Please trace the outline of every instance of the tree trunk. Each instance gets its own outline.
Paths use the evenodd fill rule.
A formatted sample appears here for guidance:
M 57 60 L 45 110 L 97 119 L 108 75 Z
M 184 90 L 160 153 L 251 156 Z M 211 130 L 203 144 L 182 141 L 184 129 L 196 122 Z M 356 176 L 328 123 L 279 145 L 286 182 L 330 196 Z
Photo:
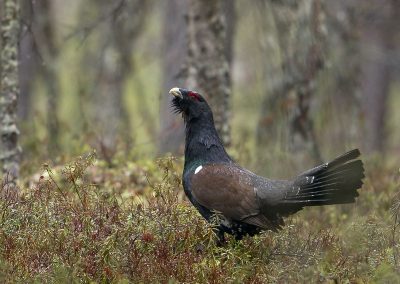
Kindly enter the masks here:
M 213 111 L 215 124 L 216 128 L 219 133 L 224 144 L 227 146 L 231 143 L 229 118 L 229 106 L 231 91 L 230 70 L 226 50 L 226 22 L 225 15 L 222 10 L 223 1 L 219 0 L 189 0 L 189 11 L 187 19 L 188 51 L 186 66 L 187 70 L 187 87 L 200 92 L 207 98 Z
M 50 157 L 56 155 L 60 149 L 59 138 L 58 100 L 60 91 L 57 71 L 58 47 L 57 49 L 52 9 L 52 2 L 48 0 L 43 0 L 39 1 L 21 1 L 21 15 L 23 25 L 21 36 L 19 63 L 20 61 L 19 75 L 20 95 L 18 109 L 19 118 L 25 122 L 30 122 L 30 116 L 33 87 L 35 80 L 39 78 L 43 80 L 46 91 L 47 98 L 46 115 L 47 113 L 46 125 L 47 129 L 48 153 Z
M 122 105 L 121 100 L 122 96 L 121 65 L 120 55 L 116 53 L 114 47 L 107 44 L 105 45 L 103 50 L 103 54 L 101 57 L 101 65 L 96 82 L 94 97 L 94 102 L 96 110 L 95 115 L 96 127 L 99 140 L 99 146 L 100 153 L 105 160 L 111 165 L 111 161 L 116 151 L 117 142 L 120 126 L 120 115 L 122 111 Z
M 32 53 L 33 47 L 33 42 L 31 34 L 26 33 L 22 36 L 20 45 L 20 49 L 19 54 L 20 54 L 19 63 L 20 66 L 19 71 L 20 93 L 18 108 L 18 116 L 21 122 L 29 122 L 30 120 L 31 108 L 33 107 L 31 106 L 32 88 L 33 88 L 35 75 L 37 71 L 37 66 L 36 61 Z
M 19 52 L 19 80 L 20 92 L 18 102 L 18 116 L 21 122 L 30 122 L 31 107 L 31 100 L 34 82 L 38 73 L 38 67 L 40 63 L 37 57 L 38 51 L 37 52 L 34 36 L 32 31 L 33 21 L 33 4 L 29 1 L 21 1 L 21 19 L 23 19 L 21 30 Z
M 359 32 L 357 25 L 357 15 L 353 12 L 358 9 L 351 8 L 351 0 L 324 1 L 324 11 L 326 14 L 326 27 L 328 36 L 325 43 L 327 55 L 330 65 L 328 76 L 329 80 L 325 85 L 325 91 L 322 104 L 328 104 L 331 106 L 325 109 L 321 119 L 330 120 L 333 116 L 337 116 L 336 122 L 329 128 L 330 136 L 342 141 L 344 147 L 359 140 L 361 127 L 361 101 L 359 89 L 360 73 L 360 65 Z M 340 116 L 336 115 L 340 112 Z
M 19 17 L 19 0 L 4 0 L 2 8 L 1 36 L 2 46 L 0 61 L 1 67 L 0 85 L 1 89 L 0 94 L 0 131 L 1 135 L 0 144 L 0 160 L 2 164 L 2 172 L 9 175 L 9 180 L 14 182 L 19 174 L 19 164 L 21 150 L 18 144 L 19 131 L 16 124 L 17 108 L 17 104 L 19 92 L 18 79 L 18 44 L 20 20 Z
M 268 77 L 266 81 L 270 86 L 262 106 L 257 136 L 259 145 L 264 145 L 271 136 L 278 136 L 273 127 L 275 117 L 287 116 L 288 124 L 284 128 L 287 132 L 287 141 L 292 151 L 296 152 L 300 149 L 307 148 L 316 162 L 320 162 L 322 159 L 313 128 L 313 124 L 309 114 L 311 102 L 314 96 L 317 76 L 323 66 L 321 50 L 321 34 L 320 30 L 321 6 L 320 0 L 307 0 L 296 2 L 287 0 L 271 3 L 273 17 L 277 35 L 277 39 L 281 55 L 281 64 L 280 77 L 273 82 Z
M 232 70 L 232 64 L 234 52 L 234 37 L 236 29 L 236 24 L 237 16 L 235 7 L 236 1 L 234 0 L 222 0 L 222 9 L 224 14 L 226 25 L 226 29 L 225 50 L 226 58 L 227 58 L 229 65 L 229 69 Z
M 146 18 L 146 10 L 149 5 L 146 1 L 138 1 L 120 2 L 116 4 L 103 1 L 99 12 L 105 19 L 103 24 L 100 39 L 99 49 L 101 53 L 99 57 L 100 59 L 96 70 L 95 83 L 93 94 L 95 128 L 98 138 L 98 143 L 97 147 L 100 153 L 110 166 L 112 165 L 112 159 L 117 149 L 118 140 L 123 136 L 129 148 L 130 140 L 130 128 L 129 117 L 124 107 L 123 98 L 123 86 L 128 76 L 133 72 L 132 59 L 132 52 L 136 41 L 141 31 Z M 132 20 L 132 15 L 136 15 L 133 19 Z M 99 60 L 97 56 L 95 60 Z
M 132 139 L 130 117 L 124 105 L 124 101 L 122 89 L 123 84 L 126 82 L 127 78 L 132 77 L 135 72 L 135 67 L 132 61 L 132 55 L 137 41 L 143 29 L 145 22 L 148 10 L 151 4 L 149 1 L 132 0 L 126 2 L 123 11 L 111 22 L 112 28 L 114 32 L 115 48 L 120 57 L 121 71 L 121 79 L 120 77 L 121 90 L 117 93 L 116 103 L 120 112 L 119 115 L 120 133 L 122 139 L 125 143 L 124 144 L 127 153 L 131 150 L 133 143 Z M 135 18 L 131 16 L 135 14 Z M 146 109 L 142 111 L 148 111 Z
M 385 126 L 385 116 L 387 108 L 387 101 L 390 78 L 390 67 L 385 60 L 385 56 L 377 55 L 375 51 L 368 50 L 373 46 L 380 51 L 385 50 L 386 39 L 382 38 L 382 31 L 370 29 L 368 31 L 364 31 L 363 38 L 363 43 L 366 47 L 363 50 L 363 56 L 361 86 L 361 92 L 363 95 L 363 111 L 365 123 L 364 139 L 365 149 L 367 153 L 382 152 L 384 148 L 386 139 Z
M 184 66 L 184 60 L 187 53 L 186 46 L 186 25 L 184 17 L 187 13 L 188 6 L 187 0 L 168 0 L 163 3 L 164 7 L 163 24 L 163 77 L 162 92 L 160 106 L 160 124 L 159 151 L 162 153 L 170 152 L 177 155 L 182 149 L 184 138 L 184 129 L 182 119 L 171 112 L 171 96 L 166 94 L 172 87 L 184 87 L 184 79 L 182 73 Z
M 362 57 L 361 74 L 361 92 L 363 96 L 364 132 L 364 139 L 365 149 L 367 153 L 380 152 L 384 151 L 386 137 L 385 128 L 385 117 L 387 109 L 387 102 L 389 87 L 391 80 L 390 52 L 392 45 L 392 41 L 398 32 L 399 22 L 398 18 L 400 6 L 397 1 L 385 0 L 383 1 L 370 0 L 360 3 L 364 15 L 361 15 L 361 38 L 360 45 Z

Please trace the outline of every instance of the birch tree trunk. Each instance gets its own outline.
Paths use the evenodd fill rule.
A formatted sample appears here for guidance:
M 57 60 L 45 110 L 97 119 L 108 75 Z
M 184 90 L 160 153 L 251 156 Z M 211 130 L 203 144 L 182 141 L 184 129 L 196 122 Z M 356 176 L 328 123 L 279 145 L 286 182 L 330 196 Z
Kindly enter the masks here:
M 213 111 L 215 124 L 217 130 L 226 147 L 231 143 L 229 117 L 230 108 L 229 104 L 231 93 L 231 83 L 229 63 L 226 52 L 226 23 L 225 14 L 222 10 L 223 1 L 219 0 L 189 0 L 189 11 L 187 19 L 188 48 L 187 67 L 187 84 L 188 88 L 198 91 L 207 98 Z
M 20 25 L 19 20 L 19 4 L 18 0 L 3 0 L 2 5 L 1 37 L 2 47 L 0 58 L 1 69 L 0 84 L 0 132 L 1 136 L 0 143 L 0 160 L 2 164 L 2 172 L 9 175 L 9 181 L 14 182 L 19 174 L 19 162 L 21 150 L 18 145 L 18 141 L 19 131 L 16 124 L 17 110 L 17 103 L 19 91 L 18 84 L 18 47 L 19 29 Z
M 176 154 L 183 150 L 184 130 L 183 123 L 181 119 L 171 112 L 170 105 L 171 97 L 166 95 L 165 92 L 174 87 L 186 87 L 196 89 L 206 88 L 207 80 L 205 80 L 205 86 L 190 87 L 190 82 L 197 80 L 192 73 L 192 78 L 188 80 L 188 72 L 184 72 L 191 67 L 185 68 L 185 55 L 188 54 L 188 47 L 187 40 L 192 40 L 190 44 L 198 45 L 192 41 L 199 39 L 194 38 L 188 39 L 188 30 L 186 26 L 185 17 L 188 13 L 188 6 L 191 5 L 192 15 L 194 6 L 185 0 L 170 0 L 165 1 L 164 14 L 164 32 L 163 30 L 164 41 L 163 54 L 165 54 L 163 61 L 164 79 L 162 88 L 163 92 L 160 107 L 161 116 L 160 127 L 161 125 L 159 151 L 162 153 L 170 152 Z M 219 12 L 225 14 L 221 17 L 226 19 L 225 30 L 226 36 L 222 35 L 218 40 L 224 40 L 224 48 L 223 52 L 230 68 L 233 55 L 233 41 L 236 21 L 235 4 L 235 0 L 222 0 L 218 6 Z M 202 60 L 199 56 L 210 56 L 197 54 L 195 58 L 191 58 L 190 62 L 197 60 Z M 230 76 L 227 83 L 230 87 Z M 216 92 L 212 92 L 211 96 L 216 95 Z M 185 79 L 189 85 L 185 86 Z M 223 125 L 218 126 L 222 130 Z M 214 109 L 214 103 L 211 103 Z M 229 123 L 227 127 L 229 131 Z M 221 119 L 228 119 L 222 117 Z

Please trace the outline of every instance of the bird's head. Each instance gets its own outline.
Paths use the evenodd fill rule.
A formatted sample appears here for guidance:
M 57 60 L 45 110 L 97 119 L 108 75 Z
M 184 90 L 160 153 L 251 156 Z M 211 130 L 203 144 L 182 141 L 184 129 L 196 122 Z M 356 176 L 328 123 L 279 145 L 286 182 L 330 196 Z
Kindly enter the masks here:
M 182 113 L 186 121 L 189 121 L 193 119 L 198 118 L 202 116 L 212 116 L 211 110 L 209 106 L 206 101 L 199 93 L 185 89 L 175 87 L 170 90 L 169 94 L 173 96 L 172 105 L 176 113 Z

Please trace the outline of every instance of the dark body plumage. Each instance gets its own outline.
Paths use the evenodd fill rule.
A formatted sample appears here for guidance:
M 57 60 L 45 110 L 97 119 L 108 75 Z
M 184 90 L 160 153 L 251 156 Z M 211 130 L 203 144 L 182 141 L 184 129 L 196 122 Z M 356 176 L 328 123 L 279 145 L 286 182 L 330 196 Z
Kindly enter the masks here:
M 182 113 L 186 124 L 185 159 L 183 178 L 183 187 L 188 198 L 206 220 L 210 221 L 217 215 L 217 232 L 221 241 L 226 233 L 233 234 L 238 240 L 247 234 L 252 236 L 263 230 L 277 230 L 284 225 L 283 218 L 300 210 L 306 206 L 352 203 L 358 195 L 357 189 L 361 188 L 364 171 L 362 161 L 357 159 L 361 153 L 356 149 L 348 152 L 330 162 L 311 169 L 290 180 L 272 180 L 257 175 L 241 167 L 232 160 L 226 152 L 214 126 L 213 116 L 210 108 L 202 96 L 197 93 L 183 89 L 173 88 L 169 93 L 175 96 L 172 102 L 176 112 Z

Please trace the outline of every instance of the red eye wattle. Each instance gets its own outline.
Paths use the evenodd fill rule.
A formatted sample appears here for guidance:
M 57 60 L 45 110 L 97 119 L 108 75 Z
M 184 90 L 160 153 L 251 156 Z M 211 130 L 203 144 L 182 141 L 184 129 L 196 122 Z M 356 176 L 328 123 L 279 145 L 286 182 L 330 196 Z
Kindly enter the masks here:
M 200 101 L 200 97 L 198 93 L 193 92 L 189 92 L 188 96 L 193 98 L 197 100 L 198 101 Z

